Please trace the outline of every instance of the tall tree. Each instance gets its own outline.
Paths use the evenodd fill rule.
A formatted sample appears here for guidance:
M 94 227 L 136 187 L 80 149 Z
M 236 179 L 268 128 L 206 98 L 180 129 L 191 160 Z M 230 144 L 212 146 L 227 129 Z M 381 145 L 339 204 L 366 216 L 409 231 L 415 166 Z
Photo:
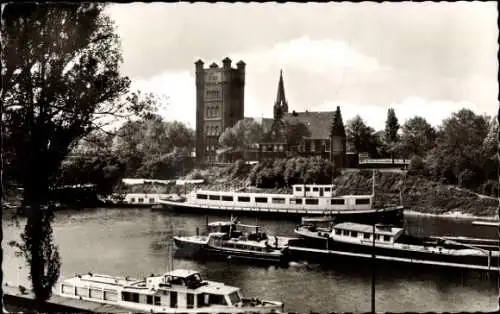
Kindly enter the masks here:
M 400 127 L 397 117 L 393 108 L 389 108 L 388 110 L 386 123 L 385 127 L 384 138 L 384 142 L 388 152 L 390 153 L 392 159 L 392 163 L 394 163 L 394 159 L 395 153 L 398 149 L 398 131 Z
M 6 133 L 4 149 L 9 152 L 9 165 L 12 169 L 12 177 L 23 187 L 23 198 L 27 220 L 20 247 L 29 265 L 31 282 L 39 306 L 43 307 L 44 303 L 51 295 L 51 289 L 58 279 L 60 267 L 60 256 L 52 238 L 53 203 L 49 191 L 54 187 L 60 171 L 62 162 L 78 140 L 95 129 L 110 123 L 109 116 L 137 115 L 148 112 L 137 94 L 121 99 L 128 90 L 129 79 L 118 74 L 121 57 L 119 39 L 109 18 L 103 14 L 104 5 L 92 3 L 9 3 L 4 6 L 1 14 L 2 82 L 0 97 L 2 104 L 2 127 Z
M 355 149 L 357 153 L 361 153 L 366 152 L 370 154 L 375 154 L 376 152 L 377 140 L 374 135 L 375 132 L 373 128 L 367 126 L 363 119 L 357 114 L 353 119 L 347 121 L 345 129 L 346 129 L 346 133 L 347 139 Z
M 463 109 L 452 114 L 450 118 L 444 120 L 442 125 L 439 131 L 435 149 L 433 149 L 427 159 L 436 161 L 434 168 L 434 173 L 442 177 L 451 183 L 456 183 L 462 172 L 467 172 L 467 176 L 475 178 L 469 181 L 478 183 L 485 174 L 481 166 L 484 162 L 483 151 L 483 146 L 489 132 L 490 126 L 489 122 L 490 118 L 485 116 L 477 115 L 472 111 L 468 109 Z
M 414 155 L 422 157 L 431 149 L 434 147 L 437 134 L 435 129 L 425 120 L 425 118 L 418 116 L 412 118 L 407 120 L 402 127 L 402 131 L 401 140 L 402 148 L 408 158 Z

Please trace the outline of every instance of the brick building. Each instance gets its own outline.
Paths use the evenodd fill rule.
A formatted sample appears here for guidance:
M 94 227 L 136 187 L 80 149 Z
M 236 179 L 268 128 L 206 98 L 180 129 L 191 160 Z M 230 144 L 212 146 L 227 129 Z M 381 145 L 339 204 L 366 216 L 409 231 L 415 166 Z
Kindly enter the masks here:
M 278 82 L 277 96 L 273 108 L 273 119 L 262 119 L 262 124 L 266 134 L 263 140 L 259 145 L 259 159 L 284 157 L 291 156 L 319 156 L 335 161 L 335 164 L 341 168 L 347 166 L 346 135 L 339 106 L 336 111 L 322 112 L 309 112 L 311 111 L 300 112 L 292 111 L 290 114 L 287 98 L 286 100 L 282 70 Z
M 239 61 L 236 65 L 236 69 L 231 66 L 232 61 L 226 57 L 222 62 L 222 67 L 219 67 L 216 63 L 212 63 L 208 68 L 204 68 L 204 62 L 199 60 L 195 63 L 196 75 L 196 163 L 210 163 L 215 161 L 216 157 L 216 151 L 218 147 L 218 138 L 226 128 L 231 127 L 238 121 L 244 118 L 244 96 L 245 74 L 245 62 Z

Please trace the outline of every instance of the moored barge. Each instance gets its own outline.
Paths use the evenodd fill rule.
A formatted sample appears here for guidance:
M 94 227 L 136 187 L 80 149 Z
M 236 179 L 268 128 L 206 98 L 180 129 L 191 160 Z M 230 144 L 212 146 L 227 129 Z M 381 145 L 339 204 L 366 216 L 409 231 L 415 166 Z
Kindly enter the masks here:
M 459 241 L 458 238 L 452 240 L 448 238 L 424 237 L 417 237 L 405 234 L 405 229 L 390 225 L 370 225 L 346 222 L 335 224 L 330 228 L 318 228 L 312 225 L 298 226 L 294 231 L 301 240 L 291 240 L 288 246 L 291 260 L 307 260 L 335 262 L 335 258 L 342 257 L 360 259 L 372 259 L 374 254 L 376 260 L 391 262 L 419 264 L 491 271 L 498 271 L 499 255 L 498 248 L 491 246 L 485 247 Z

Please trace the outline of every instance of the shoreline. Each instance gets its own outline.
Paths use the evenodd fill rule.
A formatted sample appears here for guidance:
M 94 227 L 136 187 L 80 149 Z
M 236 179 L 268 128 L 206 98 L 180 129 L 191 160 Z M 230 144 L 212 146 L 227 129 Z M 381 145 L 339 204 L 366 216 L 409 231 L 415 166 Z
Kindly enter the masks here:
M 493 221 L 497 221 L 497 217 L 495 216 L 478 216 L 466 213 L 464 213 L 460 211 L 451 211 L 440 214 L 430 213 L 421 212 L 412 210 L 405 210 L 403 215 L 414 216 L 421 216 L 434 217 L 449 218 L 467 220 L 478 220 Z

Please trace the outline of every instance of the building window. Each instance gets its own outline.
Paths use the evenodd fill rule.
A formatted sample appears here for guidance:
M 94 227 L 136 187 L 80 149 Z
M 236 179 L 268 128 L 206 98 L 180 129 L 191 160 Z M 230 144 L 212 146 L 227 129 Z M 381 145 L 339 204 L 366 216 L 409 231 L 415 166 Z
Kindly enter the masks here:
M 330 150 L 330 144 L 328 140 L 325 140 L 324 142 L 325 152 L 329 152 Z
M 315 145 L 316 147 L 315 142 L 313 139 L 311 142 L 310 149 L 310 151 L 313 152 L 315 151 Z

